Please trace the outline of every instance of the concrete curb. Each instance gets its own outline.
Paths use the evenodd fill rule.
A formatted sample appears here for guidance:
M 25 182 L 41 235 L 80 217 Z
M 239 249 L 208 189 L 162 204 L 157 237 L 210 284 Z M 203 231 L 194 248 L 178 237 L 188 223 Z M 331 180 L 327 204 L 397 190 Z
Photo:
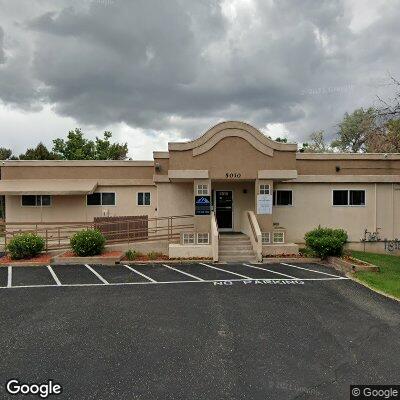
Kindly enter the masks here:
M 292 257 L 285 258 L 285 257 L 278 258 L 280 257 L 266 257 L 268 258 L 263 258 L 263 263 L 269 264 L 286 262 L 287 263 L 291 262 L 294 263 L 320 263 L 321 259 L 319 258 L 305 257 L 300 258 Z
M 355 263 L 352 263 L 346 260 L 342 259 L 338 257 L 329 257 L 326 259 L 326 263 L 334 268 L 339 271 L 348 273 L 362 271 L 378 272 L 380 271 L 379 267 L 369 263 L 362 261 L 366 265 L 359 265 Z
M 167 259 L 165 260 L 149 260 L 141 261 L 137 260 L 137 261 L 133 260 L 131 261 L 125 260 L 121 260 L 120 263 L 121 264 L 133 265 L 138 264 L 187 264 L 191 263 L 208 262 L 213 262 L 213 260 L 211 259 L 192 259 L 172 260 Z
M 92 256 L 94 257 L 62 257 L 58 256 L 51 259 L 50 265 L 67 265 L 82 264 L 86 264 L 97 265 L 95 264 L 104 265 L 114 265 L 120 263 L 120 260 L 124 257 L 124 253 L 118 256 L 104 257 Z

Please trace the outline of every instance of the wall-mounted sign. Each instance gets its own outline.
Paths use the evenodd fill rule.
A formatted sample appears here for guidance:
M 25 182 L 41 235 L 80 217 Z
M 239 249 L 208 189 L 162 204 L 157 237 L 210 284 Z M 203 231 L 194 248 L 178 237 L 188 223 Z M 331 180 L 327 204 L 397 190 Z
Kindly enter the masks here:
M 272 195 L 270 194 L 261 194 L 257 195 L 257 214 L 272 214 Z
M 211 209 L 211 200 L 210 196 L 195 196 L 195 215 L 210 215 Z

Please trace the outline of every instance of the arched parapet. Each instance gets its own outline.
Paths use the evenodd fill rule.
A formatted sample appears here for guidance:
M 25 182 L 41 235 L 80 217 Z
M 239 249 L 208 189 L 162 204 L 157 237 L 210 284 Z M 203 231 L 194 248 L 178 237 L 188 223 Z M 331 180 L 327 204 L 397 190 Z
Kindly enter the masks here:
M 267 137 L 256 128 L 246 123 L 238 121 L 228 121 L 217 124 L 197 139 L 187 142 L 179 142 L 169 143 L 169 151 L 182 151 L 193 150 L 193 157 L 202 154 L 213 148 L 216 144 L 225 138 L 230 137 L 239 137 L 245 140 L 255 148 L 262 153 L 269 156 L 273 156 L 274 150 L 283 151 L 297 151 L 297 144 L 291 144 L 276 142 Z

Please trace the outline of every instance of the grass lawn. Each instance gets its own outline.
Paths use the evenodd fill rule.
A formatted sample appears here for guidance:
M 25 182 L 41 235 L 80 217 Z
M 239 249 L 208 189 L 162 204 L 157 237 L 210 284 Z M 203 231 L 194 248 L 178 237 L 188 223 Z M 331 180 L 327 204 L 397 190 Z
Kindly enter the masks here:
M 372 272 L 356 272 L 355 275 L 358 279 L 373 288 L 389 294 L 399 299 L 400 299 L 400 256 L 389 255 L 370 253 L 366 253 L 359 251 L 352 251 L 352 256 L 363 261 L 365 261 L 380 267 L 380 273 Z

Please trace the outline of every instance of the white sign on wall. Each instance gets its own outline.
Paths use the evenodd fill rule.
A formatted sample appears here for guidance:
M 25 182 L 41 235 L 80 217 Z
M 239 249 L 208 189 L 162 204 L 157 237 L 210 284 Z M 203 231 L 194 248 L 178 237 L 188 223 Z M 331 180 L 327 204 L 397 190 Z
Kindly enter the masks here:
M 257 195 L 257 214 L 272 214 L 272 195 L 270 194 L 261 194 Z

